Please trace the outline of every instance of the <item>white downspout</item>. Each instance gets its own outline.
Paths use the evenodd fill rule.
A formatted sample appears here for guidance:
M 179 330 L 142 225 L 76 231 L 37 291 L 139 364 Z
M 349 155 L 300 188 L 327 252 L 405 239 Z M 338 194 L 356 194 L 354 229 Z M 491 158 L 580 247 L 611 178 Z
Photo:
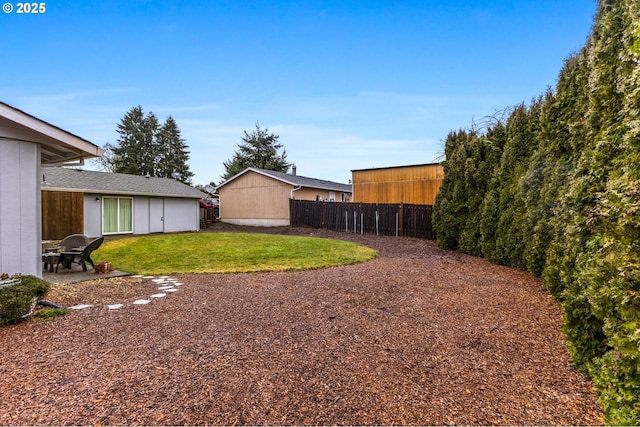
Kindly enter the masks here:
M 294 199 L 294 192 L 299 190 L 303 187 L 300 185 L 298 186 L 297 187 L 292 189 L 291 192 L 290 199 Z

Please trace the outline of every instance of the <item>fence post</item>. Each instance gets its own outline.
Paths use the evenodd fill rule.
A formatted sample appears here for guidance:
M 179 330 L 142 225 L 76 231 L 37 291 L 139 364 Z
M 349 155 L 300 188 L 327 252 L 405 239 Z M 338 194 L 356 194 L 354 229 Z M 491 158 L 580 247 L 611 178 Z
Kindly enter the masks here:
M 376 209 L 375 215 L 376 225 L 376 234 L 378 237 L 379 233 L 379 213 Z
M 355 235 L 357 232 L 357 213 L 354 209 L 354 231 L 353 231 Z
M 395 229 L 395 236 L 398 237 L 398 228 L 399 222 L 398 218 L 399 214 L 400 213 L 396 212 L 396 216 Z
M 345 211 L 345 232 L 348 232 L 348 213 L 349 212 Z

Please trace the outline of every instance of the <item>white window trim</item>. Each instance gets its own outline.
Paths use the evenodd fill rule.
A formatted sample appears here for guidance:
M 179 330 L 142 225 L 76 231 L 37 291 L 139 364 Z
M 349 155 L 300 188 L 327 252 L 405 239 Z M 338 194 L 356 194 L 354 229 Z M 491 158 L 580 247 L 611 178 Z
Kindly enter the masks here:
M 133 197 L 104 196 L 102 198 L 101 221 L 102 235 L 108 235 L 129 234 L 133 234 L 134 222 L 135 215 L 134 214 L 135 205 Z M 120 199 L 126 199 L 131 200 L 131 230 L 129 231 L 105 232 L 104 227 L 104 203 L 105 199 L 114 199 L 118 200 L 118 214 L 117 218 L 118 224 L 117 228 L 120 230 L 120 214 L 119 216 L 120 208 Z

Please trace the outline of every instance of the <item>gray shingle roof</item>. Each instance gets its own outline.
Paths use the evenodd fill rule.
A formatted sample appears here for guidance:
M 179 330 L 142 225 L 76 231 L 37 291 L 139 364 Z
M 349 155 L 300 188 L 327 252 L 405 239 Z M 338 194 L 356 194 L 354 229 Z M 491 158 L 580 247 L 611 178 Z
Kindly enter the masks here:
M 322 189 L 350 193 L 352 192 L 352 185 L 339 183 L 330 181 L 312 178 L 296 175 L 257 168 L 248 168 L 221 184 L 217 188 L 221 187 L 227 183 L 248 172 L 251 171 L 264 175 L 269 176 L 280 181 L 287 183 L 293 186 L 300 186 L 309 188 Z
M 158 178 L 116 173 L 110 173 L 94 171 L 53 167 L 44 167 L 40 170 L 43 176 L 42 189 L 54 191 L 70 191 L 90 193 L 130 195 L 139 195 L 186 198 L 202 198 L 208 196 L 194 188 L 173 179 L 165 178 Z

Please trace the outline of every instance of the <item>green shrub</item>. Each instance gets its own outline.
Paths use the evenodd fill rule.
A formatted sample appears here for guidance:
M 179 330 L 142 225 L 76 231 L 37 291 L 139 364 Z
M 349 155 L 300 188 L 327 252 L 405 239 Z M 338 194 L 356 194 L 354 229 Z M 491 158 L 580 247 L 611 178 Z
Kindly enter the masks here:
M 0 326 L 10 325 L 19 321 L 31 311 L 34 300 L 43 298 L 49 290 L 49 283 L 34 276 L 17 276 L 11 277 L 22 280 L 20 284 L 5 287 L 0 289 Z
M 57 308 L 46 308 L 39 310 L 34 313 L 34 317 L 45 319 L 53 318 L 66 315 L 69 311 L 65 309 Z
M 506 122 L 489 128 L 485 134 L 459 132 L 446 139 L 445 181 L 436 200 L 434 219 L 439 246 L 482 255 L 494 262 L 526 269 L 543 279 L 546 287 L 560 302 L 564 310 L 563 328 L 575 366 L 590 377 L 599 390 L 607 422 L 613 424 L 640 425 L 640 255 L 640 3 L 636 0 L 600 0 L 592 31 L 583 49 L 566 60 L 554 91 L 549 90 L 529 108 L 516 107 Z M 488 135 L 502 135 L 500 158 L 482 155 L 482 141 L 492 140 Z

